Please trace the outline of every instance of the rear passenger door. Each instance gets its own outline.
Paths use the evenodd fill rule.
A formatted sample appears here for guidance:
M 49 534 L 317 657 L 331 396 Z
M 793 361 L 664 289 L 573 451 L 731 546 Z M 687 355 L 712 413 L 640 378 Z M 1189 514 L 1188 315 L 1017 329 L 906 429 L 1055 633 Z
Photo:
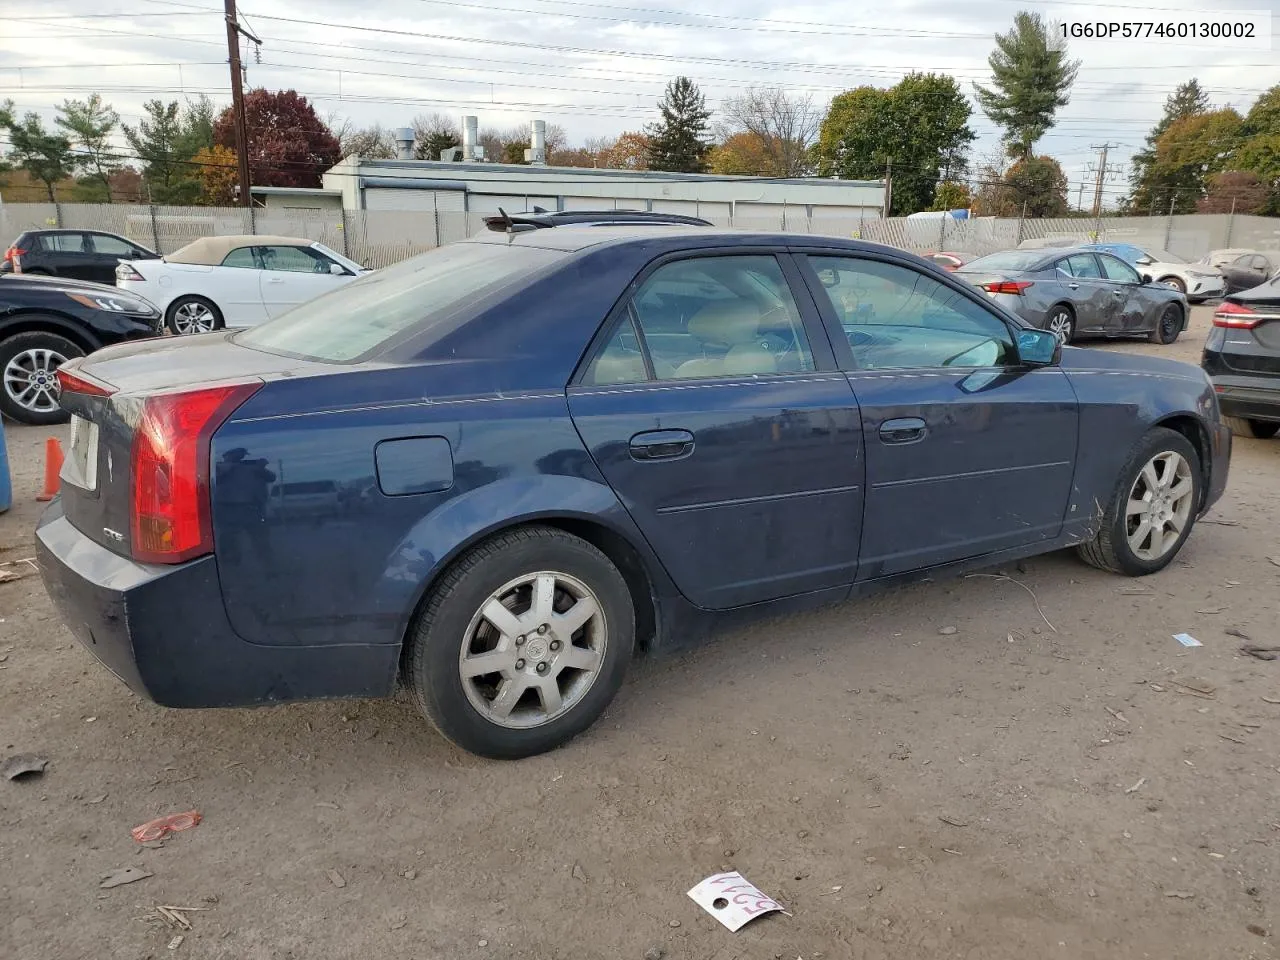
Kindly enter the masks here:
M 1104 281 L 1100 265 L 1093 253 L 1077 253 L 1064 258 L 1058 262 L 1058 269 L 1066 275 L 1061 278 L 1069 291 L 1076 314 L 1076 333 L 1106 334 L 1111 333 L 1117 310 L 1117 303 L 1110 286 Z
M 644 271 L 603 329 L 600 344 L 568 392 L 569 408 L 585 446 L 684 596 L 700 608 L 723 609 L 804 592 L 846 589 L 856 575 L 862 511 L 863 479 L 861 422 L 849 383 L 835 369 L 829 343 L 791 258 L 767 251 L 668 257 Z
M 95 272 L 93 255 L 85 234 L 78 232 L 56 232 L 39 235 L 41 254 L 40 269 L 47 269 L 50 274 L 62 277 L 81 280 L 95 280 Z

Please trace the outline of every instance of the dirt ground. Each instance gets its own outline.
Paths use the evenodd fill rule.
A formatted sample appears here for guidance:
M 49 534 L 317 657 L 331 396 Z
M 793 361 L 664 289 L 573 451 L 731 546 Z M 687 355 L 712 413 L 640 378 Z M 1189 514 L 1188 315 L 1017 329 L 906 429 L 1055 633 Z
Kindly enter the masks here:
M 1280 643 L 1280 442 L 1236 441 L 1229 492 L 1168 571 L 1140 582 L 1104 575 L 1063 554 L 1034 559 L 1013 574 L 1035 593 L 1049 625 L 1021 586 L 987 576 L 922 585 L 820 613 L 760 624 L 677 658 L 637 662 L 620 697 L 597 727 L 563 750 L 518 764 L 481 761 L 450 748 L 403 701 L 322 703 L 236 711 L 170 711 L 139 700 L 99 666 L 57 621 L 35 572 L 0 586 L 0 754 L 37 752 L 51 759 L 43 778 L 0 783 L 0 958 L 117 958 L 636 958 L 974 958 L 1268 958 L 1280 955 L 1280 664 L 1244 657 L 1232 627 L 1261 642 Z M 42 430 L 8 427 L 16 506 L 0 519 L 0 562 L 30 557 Z M 789 908 L 730 934 L 685 895 L 701 878 L 734 868 Z M 205 820 L 156 850 L 138 846 L 128 831 L 150 817 L 192 809 Z M 1098 346 L 1196 360 L 1211 314 L 1199 307 L 1191 331 L 1172 348 L 1138 344 Z M 101 891 L 102 875 L 133 864 L 153 877 Z M 195 907 L 187 932 L 156 919 L 156 905 Z M 1171 636 L 1185 630 L 1204 643 L 1185 650 Z

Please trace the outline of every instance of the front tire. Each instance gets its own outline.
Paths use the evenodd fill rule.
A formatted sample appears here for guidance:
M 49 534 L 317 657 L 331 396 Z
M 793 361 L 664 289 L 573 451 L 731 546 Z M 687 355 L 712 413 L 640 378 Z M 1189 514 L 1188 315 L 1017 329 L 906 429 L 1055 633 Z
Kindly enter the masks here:
M 1045 328 L 1049 332 L 1055 334 L 1063 345 L 1070 344 L 1075 336 L 1075 315 L 1071 308 L 1064 304 L 1060 304 L 1050 309 Z
M 1193 445 L 1181 434 L 1166 428 L 1155 428 L 1143 437 L 1120 472 L 1119 480 L 1103 515 L 1101 528 L 1093 541 L 1078 546 L 1078 553 L 1086 562 L 1101 569 L 1129 576 L 1145 576 L 1162 570 L 1174 559 L 1193 528 L 1201 499 L 1202 472 L 1199 457 Z
M 70 359 L 83 356 L 85 351 L 64 336 L 44 331 L 27 331 L 0 341 L 0 413 L 20 423 L 45 426 L 66 422 L 70 417 L 58 404 L 60 391 L 56 378 L 56 369 Z
M 1186 294 L 1186 285 L 1181 279 L 1175 276 L 1167 276 L 1159 279 L 1159 283 L 1167 286 L 1175 290 L 1184 295 Z
M 1270 439 L 1280 432 L 1280 423 L 1276 422 L 1234 417 L 1223 417 L 1223 420 L 1235 435 L 1246 438 L 1263 439 Z
M 196 296 L 182 296 L 173 301 L 166 312 L 166 324 L 174 335 L 182 335 L 203 333 L 222 328 L 224 323 L 221 311 L 215 304 L 204 298 Z
M 585 730 L 602 714 L 622 684 L 634 650 L 635 615 L 631 596 L 623 577 L 603 553 L 585 541 L 556 528 L 525 527 L 496 536 L 465 553 L 433 587 L 410 633 L 406 681 L 419 708 L 444 736 L 467 751 L 494 759 L 518 759 L 557 748 Z
M 1166 345 L 1172 344 L 1178 339 L 1183 327 L 1183 320 L 1182 309 L 1176 304 L 1170 303 L 1164 308 L 1155 328 L 1149 336 L 1150 342 Z

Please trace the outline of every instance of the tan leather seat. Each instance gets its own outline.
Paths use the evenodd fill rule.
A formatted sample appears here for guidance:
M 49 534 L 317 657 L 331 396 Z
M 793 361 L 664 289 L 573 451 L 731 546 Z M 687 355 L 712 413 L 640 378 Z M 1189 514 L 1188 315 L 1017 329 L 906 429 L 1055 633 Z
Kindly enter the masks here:
M 678 367 L 677 374 L 681 379 L 752 374 L 776 373 L 776 362 L 773 356 L 758 344 L 759 335 L 758 328 L 761 315 L 759 308 L 749 300 L 733 300 L 712 303 L 702 308 L 689 320 L 688 332 L 706 348 L 713 352 L 725 351 L 723 357 L 702 357 L 686 361 Z

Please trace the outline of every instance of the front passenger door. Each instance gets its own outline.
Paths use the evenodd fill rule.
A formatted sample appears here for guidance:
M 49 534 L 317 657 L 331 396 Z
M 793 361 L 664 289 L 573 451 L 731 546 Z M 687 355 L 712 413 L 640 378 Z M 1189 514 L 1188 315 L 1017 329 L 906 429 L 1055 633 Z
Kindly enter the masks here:
M 309 247 L 273 245 L 257 247 L 264 268 L 261 277 L 261 297 L 268 318 L 273 318 L 300 304 L 340 286 L 349 277 L 332 274 L 330 267 L 333 262 Z
M 1098 253 L 1098 258 L 1115 302 L 1115 319 L 1113 332 L 1128 336 L 1149 333 L 1158 320 L 1148 301 L 1147 291 L 1142 284 L 1140 275 L 1133 267 L 1116 257 L 1105 253 Z
M 1076 313 L 1076 333 L 1111 334 L 1117 306 L 1113 291 L 1103 280 L 1100 267 L 1093 253 L 1078 253 L 1059 261 L 1059 269 L 1069 276 L 1063 280 L 1071 293 L 1073 305 Z
M 1027 368 L 1019 364 L 1012 327 L 970 291 L 941 282 L 909 265 L 886 258 L 812 253 L 802 263 L 812 291 L 828 323 L 837 354 L 859 404 L 866 447 L 866 499 L 858 580 L 874 579 L 1051 539 L 1061 531 L 1071 488 L 1076 455 L 1078 411 L 1074 391 L 1060 368 Z

